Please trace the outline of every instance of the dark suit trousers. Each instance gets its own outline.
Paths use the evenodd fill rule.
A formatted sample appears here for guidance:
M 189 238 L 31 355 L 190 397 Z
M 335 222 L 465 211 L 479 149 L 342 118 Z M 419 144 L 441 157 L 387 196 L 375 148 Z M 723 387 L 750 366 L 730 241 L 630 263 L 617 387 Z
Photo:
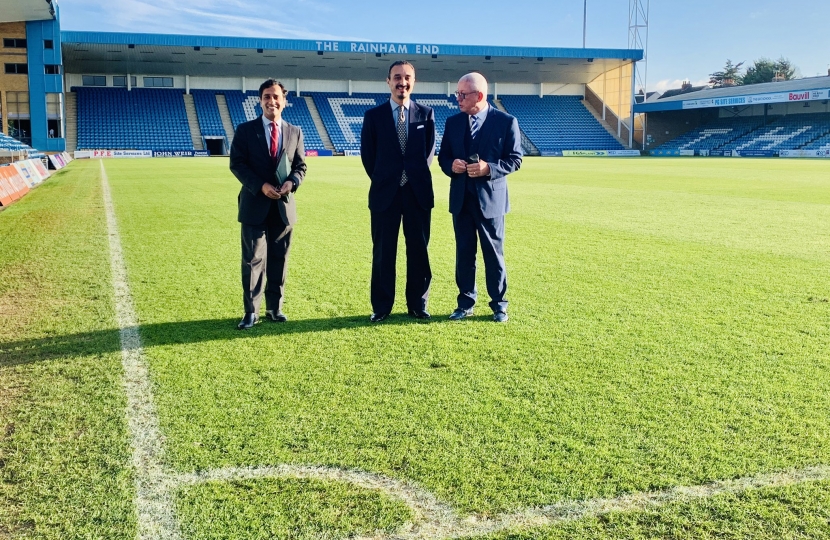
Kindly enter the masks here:
M 508 303 L 505 299 L 507 288 L 507 281 L 503 247 L 505 228 L 505 219 L 503 215 L 492 219 L 484 218 L 480 206 L 476 193 L 465 190 L 465 199 L 460 213 L 453 215 L 453 221 L 456 244 L 456 281 L 459 291 L 457 302 L 458 308 L 469 309 L 475 305 L 477 297 L 476 278 L 477 235 L 480 242 L 484 261 L 487 291 L 491 299 L 490 306 L 494 312 L 507 310 Z
M 241 267 L 244 309 L 246 313 L 258 313 L 264 291 L 267 310 L 281 311 L 283 303 L 285 282 L 287 275 L 287 263 L 290 249 L 293 227 L 285 224 L 280 215 L 278 205 L 273 203 L 264 224 L 256 226 L 241 224 L 242 262 Z
M 394 303 L 396 279 L 396 260 L 399 231 L 402 222 L 406 245 L 407 271 L 405 296 L 408 310 L 422 310 L 426 309 L 432 275 L 427 250 L 430 234 L 430 223 L 431 209 L 423 209 L 417 201 L 410 185 L 407 184 L 399 188 L 389 208 L 380 212 L 371 211 L 371 228 L 373 244 L 373 257 L 370 295 L 373 311 L 379 314 L 390 313 Z

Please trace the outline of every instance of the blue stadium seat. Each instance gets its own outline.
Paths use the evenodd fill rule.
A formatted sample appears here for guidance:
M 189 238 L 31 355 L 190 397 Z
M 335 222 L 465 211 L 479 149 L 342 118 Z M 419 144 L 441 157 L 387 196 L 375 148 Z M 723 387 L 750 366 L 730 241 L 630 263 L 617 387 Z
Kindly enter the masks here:
M 620 150 L 625 149 L 596 119 L 583 104 L 581 96 L 518 96 L 502 95 L 500 99 L 506 110 L 518 119 L 520 127 L 525 134 L 541 152 L 557 152 L 565 150 Z
M 287 105 L 281 116 L 288 122 L 301 127 L 303 131 L 305 149 L 325 149 L 324 145 L 311 116 L 310 112 L 304 98 L 296 96 L 296 92 L 289 92 L 287 99 Z M 221 90 L 212 92 L 220 93 L 225 96 L 234 130 L 242 123 L 254 119 L 262 113 L 258 91 L 249 91 L 245 93 L 238 91 Z
M 690 150 L 723 151 L 729 153 L 733 151 L 773 151 L 803 149 L 819 149 L 829 142 L 830 128 L 830 114 L 824 113 L 815 114 L 794 114 L 767 119 L 767 124 L 763 126 L 764 118 L 760 116 L 721 118 L 698 127 L 685 134 L 654 149 L 655 150 Z
M 120 88 L 94 88 L 76 87 L 78 112 L 78 149 L 111 149 L 187 151 L 193 148 L 183 97 L 183 91 L 179 89 L 153 89 L 135 88 L 130 91 Z
M 367 110 L 389 101 L 389 94 L 353 93 L 350 97 L 347 93 L 317 92 L 311 94 L 337 152 L 343 152 L 347 150 L 359 150 L 363 116 Z M 446 95 L 414 94 L 412 100 L 433 108 L 435 113 L 436 133 L 436 154 L 439 150 L 447 117 L 459 112 L 457 102 L 454 97 L 447 97 Z
M 220 115 L 219 108 L 216 99 L 216 94 L 221 92 L 211 90 L 190 90 L 193 96 L 199 124 L 200 132 L 203 137 L 227 137 Z
M 45 157 L 45 154 L 20 141 L 0 132 L 0 151 L 20 152 L 26 155 L 27 159 L 31 159 Z

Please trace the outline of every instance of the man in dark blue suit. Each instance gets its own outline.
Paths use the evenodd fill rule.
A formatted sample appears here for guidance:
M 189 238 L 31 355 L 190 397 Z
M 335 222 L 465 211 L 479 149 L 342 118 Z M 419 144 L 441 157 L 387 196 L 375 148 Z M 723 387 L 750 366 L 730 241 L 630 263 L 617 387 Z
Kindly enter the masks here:
M 432 275 L 427 250 L 430 234 L 431 209 L 434 205 L 434 196 L 429 166 L 434 156 L 435 130 L 433 110 L 409 100 L 415 84 L 415 69 L 408 61 L 396 61 L 390 66 L 387 82 L 391 92 L 390 100 L 365 112 L 361 136 L 361 157 L 364 168 L 371 181 L 369 196 L 373 250 L 370 294 L 373 311 L 370 320 L 377 323 L 386 319 L 392 311 L 395 295 L 397 242 L 402 221 L 406 244 L 407 272 L 405 293 L 409 316 L 417 319 L 428 320 L 427 303 Z
M 456 243 L 456 282 L 459 289 L 457 308 L 450 316 L 450 320 L 459 320 L 472 315 L 477 296 L 475 275 L 476 269 L 476 240 L 480 241 L 485 267 L 486 286 L 491 299 L 490 304 L 496 322 L 508 321 L 506 298 L 507 278 L 504 257 L 505 214 L 510 210 L 506 177 L 520 168 L 522 160 L 521 137 L 517 119 L 490 106 L 487 101 L 487 80 L 480 73 L 469 73 L 458 81 L 456 96 L 461 112 L 447 120 L 439 154 L 439 163 L 443 172 L 451 178 L 449 210 L 452 214 Z

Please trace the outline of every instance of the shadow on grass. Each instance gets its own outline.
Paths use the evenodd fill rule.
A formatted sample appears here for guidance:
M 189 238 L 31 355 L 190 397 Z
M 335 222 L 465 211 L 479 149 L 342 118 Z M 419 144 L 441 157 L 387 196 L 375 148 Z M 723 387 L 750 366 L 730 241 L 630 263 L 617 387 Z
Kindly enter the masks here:
M 370 323 L 368 315 L 297 320 L 279 323 L 264 320 L 252 329 L 241 331 L 236 328 L 239 318 L 231 318 L 159 323 L 139 326 L 143 348 L 158 346 L 230 340 L 245 338 L 319 332 L 375 326 L 379 328 L 386 326 L 430 324 L 449 322 L 445 316 L 434 317 L 429 321 L 417 321 L 403 314 L 394 314 L 381 323 Z M 94 356 L 121 351 L 120 331 L 116 329 L 107 329 L 68 335 L 0 343 L 0 368 L 61 358 Z

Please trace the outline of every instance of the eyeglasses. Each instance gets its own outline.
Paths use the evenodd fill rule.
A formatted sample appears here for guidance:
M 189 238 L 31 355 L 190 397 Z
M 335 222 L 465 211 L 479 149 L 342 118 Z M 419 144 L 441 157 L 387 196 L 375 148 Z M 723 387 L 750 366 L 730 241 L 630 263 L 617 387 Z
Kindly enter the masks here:
M 470 92 L 466 92 L 456 91 L 455 94 L 456 98 L 460 101 L 463 101 L 468 96 L 472 95 L 476 95 L 479 93 L 476 91 Z

